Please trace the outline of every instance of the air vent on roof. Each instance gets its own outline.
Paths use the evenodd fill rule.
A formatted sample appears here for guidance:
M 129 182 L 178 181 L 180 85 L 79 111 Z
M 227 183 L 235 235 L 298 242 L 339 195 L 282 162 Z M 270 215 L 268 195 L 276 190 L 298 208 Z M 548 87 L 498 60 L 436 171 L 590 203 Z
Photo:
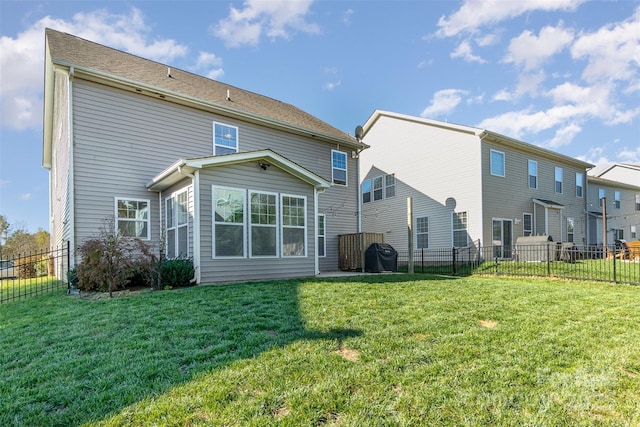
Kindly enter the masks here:
M 226 100 L 230 101 L 231 99 L 230 94 L 230 90 L 228 89 L 227 91 Z
M 173 76 L 171 74 L 171 70 L 168 66 L 167 71 L 167 77 L 172 78 Z

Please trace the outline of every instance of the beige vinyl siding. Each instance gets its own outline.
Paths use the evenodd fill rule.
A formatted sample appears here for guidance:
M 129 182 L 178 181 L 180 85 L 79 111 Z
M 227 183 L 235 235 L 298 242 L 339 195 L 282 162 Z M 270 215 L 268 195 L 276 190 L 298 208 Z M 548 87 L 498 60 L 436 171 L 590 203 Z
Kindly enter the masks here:
M 238 127 L 238 143 L 240 152 L 269 148 L 326 179 L 331 180 L 331 149 L 342 149 L 338 146 L 263 127 L 157 99 L 80 80 L 74 80 L 74 135 L 76 162 L 76 206 L 77 212 L 76 233 L 81 240 L 92 235 L 105 218 L 113 215 L 113 196 L 149 199 L 158 198 L 146 191 L 145 185 L 156 175 L 178 159 L 213 155 L 213 121 Z M 327 257 L 322 259 L 321 270 L 337 270 L 337 234 L 356 232 L 357 190 L 355 161 L 348 156 L 348 187 L 334 187 L 319 195 L 320 211 L 327 211 L 340 205 L 340 215 L 327 216 Z M 152 232 L 151 239 L 156 242 L 160 236 L 158 204 L 154 201 L 151 206 Z
M 56 72 L 54 80 L 54 88 L 56 105 L 54 109 L 52 144 L 52 163 L 50 173 L 50 198 L 50 220 L 51 246 L 58 248 L 72 239 L 72 225 L 70 167 L 69 102 L 69 79 L 66 73 Z
M 452 237 L 451 208 L 446 208 L 448 198 L 450 207 L 455 200 L 455 212 L 468 212 L 468 230 L 471 242 L 481 237 L 481 193 L 480 146 L 478 137 L 469 133 L 433 126 L 418 122 L 381 116 L 365 136 L 364 142 L 372 147 L 361 154 L 361 169 L 365 175 L 374 167 L 396 176 L 396 182 L 402 182 L 405 187 L 402 192 L 398 191 L 395 201 L 384 208 L 389 224 L 385 229 L 401 230 L 397 222 L 403 225 L 405 231 L 390 239 L 402 248 L 407 247 L 406 216 L 406 196 L 414 196 L 414 217 L 430 216 L 430 247 L 449 247 L 453 244 Z M 363 227 L 370 231 L 379 231 L 380 226 L 371 227 L 369 218 L 363 218 Z M 363 213 L 373 210 L 376 202 L 363 205 Z M 378 224 L 382 220 L 379 213 Z M 431 230 L 435 233 L 432 239 Z M 431 211 L 438 214 L 432 216 Z
M 575 218 L 574 242 L 580 244 L 585 236 L 586 228 L 584 212 L 584 198 L 576 197 L 575 184 L 575 172 L 585 173 L 584 169 L 551 158 L 547 158 L 514 148 L 506 144 L 483 142 L 482 147 L 484 226 L 484 242 L 490 245 L 492 238 L 492 218 L 512 219 L 513 241 L 524 234 L 522 217 L 524 213 L 533 213 L 534 235 L 544 234 L 551 235 L 555 241 L 566 241 L 566 218 Z M 490 149 L 505 152 L 505 177 L 492 176 L 490 172 Z M 529 188 L 528 173 L 528 160 L 536 160 L 538 167 L 537 189 Z M 533 203 L 533 198 L 552 201 L 565 207 L 561 210 L 549 209 L 545 222 L 544 207 Z M 563 171 L 563 193 L 555 193 L 555 167 L 561 167 Z
M 291 277 L 311 276 L 315 275 L 315 249 L 314 188 L 306 184 L 274 166 L 264 171 L 253 161 L 245 164 L 203 169 L 200 173 L 200 192 L 201 202 L 200 206 L 201 244 L 201 283 L 216 283 L 234 281 L 245 281 Z M 213 232 L 212 185 L 269 192 L 306 197 L 307 244 L 305 257 L 253 258 L 248 257 L 239 259 L 212 258 Z M 245 213 L 245 227 L 248 227 L 247 221 L 248 207 Z

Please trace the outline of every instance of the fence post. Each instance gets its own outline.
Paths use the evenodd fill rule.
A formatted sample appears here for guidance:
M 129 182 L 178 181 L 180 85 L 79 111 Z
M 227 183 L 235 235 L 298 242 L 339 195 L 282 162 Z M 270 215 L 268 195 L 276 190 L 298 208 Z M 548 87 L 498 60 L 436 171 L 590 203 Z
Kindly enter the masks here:
M 456 249 L 454 246 L 452 249 L 452 273 L 455 277 L 456 273 Z
M 547 256 L 547 275 L 549 278 L 551 274 L 550 269 L 551 262 L 550 253 L 550 246 L 547 242 L 546 246 Z
M 494 251 L 495 265 L 495 274 L 497 277 L 498 273 L 498 254 L 492 246 L 493 253 Z
M 615 244 L 613 247 L 612 253 L 613 251 L 613 280 L 614 284 L 617 284 L 617 276 L 616 265 L 617 251 L 617 247 Z
M 421 273 L 424 273 L 425 264 L 424 263 L 424 248 L 421 248 Z
M 69 271 L 71 270 L 70 249 L 70 240 L 69 240 L 65 243 L 67 243 L 66 253 L 67 265 L 67 269 L 65 273 L 64 271 L 64 278 L 66 278 L 67 282 L 67 292 L 69 295 L 71 291 L 71 284 L 69 278 Z

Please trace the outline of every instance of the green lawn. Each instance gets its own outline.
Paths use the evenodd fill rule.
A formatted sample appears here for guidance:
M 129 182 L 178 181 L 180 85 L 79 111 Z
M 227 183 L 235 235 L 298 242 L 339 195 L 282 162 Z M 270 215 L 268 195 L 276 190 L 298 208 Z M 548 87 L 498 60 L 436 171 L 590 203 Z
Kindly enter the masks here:
M 7 279 L 7 278 L 0 280 L 0 304 L 3 303 L 38 294 L 51 292 L 51 291 L 63 289 L 67 290 L 67 284 L 53 277 L 42 276 L 37 278 L 25 279 Z
M 306 425 L 509 425 L 586 426 L 590 425 L 640 425 L 640 288 L 635 286 L 553 280 L 482 277 L 448 278 L 419 275 L 378 275 L 357 277 L 208 286 L 157 292 L 140 292 L 134 296 L 93 301 L 63 295 L 63 291 L 0 305 L 0 426 L 103 425 L 226 425 L 231 426 Z

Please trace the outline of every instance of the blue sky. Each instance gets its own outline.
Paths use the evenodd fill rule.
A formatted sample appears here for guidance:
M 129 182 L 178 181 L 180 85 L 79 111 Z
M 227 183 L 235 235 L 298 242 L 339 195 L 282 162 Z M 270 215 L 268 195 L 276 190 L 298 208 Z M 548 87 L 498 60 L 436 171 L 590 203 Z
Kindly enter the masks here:
M 196 1 L 0 1 L 0 9 L 0 212 L 13 225 L 34 232 L 39 226 L 48 230 L 48 171 L 41 168 L 43 63 L 44 28 L 53 28 L 296 105 L 345 132 L 352 133 L 356 125 L 363 124 L 376 108 L 466 125 L 481 127 L 599 165 L 609 162 L 640 162 L 640 1 L 527 0 L 495 1 L 326 1 L 300 0 Z

